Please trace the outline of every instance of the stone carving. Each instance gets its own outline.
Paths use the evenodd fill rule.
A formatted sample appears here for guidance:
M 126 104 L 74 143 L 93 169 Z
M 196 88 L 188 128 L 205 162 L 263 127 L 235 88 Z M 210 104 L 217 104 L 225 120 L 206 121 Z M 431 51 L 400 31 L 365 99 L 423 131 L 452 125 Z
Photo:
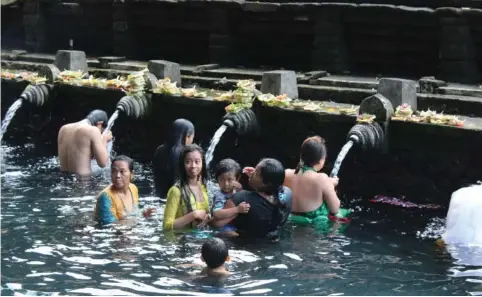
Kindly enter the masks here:
M 148 70 L 153 74 L 159 79 L 163 79 L 167 77 L 170 78 L 171 82 L 177 82 L 180 87 L 181 83 L 181 78 L 180 65 L 177 63 L 161 60 L 151 60 L 148 64 Z

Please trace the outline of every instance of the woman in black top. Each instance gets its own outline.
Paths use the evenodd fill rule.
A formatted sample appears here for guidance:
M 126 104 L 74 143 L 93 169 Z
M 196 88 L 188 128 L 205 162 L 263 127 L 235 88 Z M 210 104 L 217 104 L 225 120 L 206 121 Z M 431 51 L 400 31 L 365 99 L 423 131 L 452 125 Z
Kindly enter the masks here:
M 229 223 L 235 227 L 240 236 L 259 237 L 273 236 L 276 237 L 279 230 L 285 223 L 291 211 L 291 189 L 282 186 L 285 178 L 285 173 L 284 168 L 280 162 L 274 159 L 262 159 L 254 169 L 245 168 L 244 173 L 250 176 L 249 182 L 254 191 L 242 191 L 237 193 L 230 199 L 226 203 L 224 208 L 227 209 L 236 207 L 243 202 L 249 204 L 249 210 L 245 213 L 237 213 L 233 215 L 233 220 Z
M 178 178 L 178 171 L 177 173 L 179 155 L 183 147 L 193 142 L 195 129 L 193 124 L 189 121 L 185 119 L 177 119 L 173 124 L 169 137 L 165 143 L 157 148 L 154 155 L 153 165 L 153 169 L 156 195 L 160 197 L 166 197 L 168 191 Z

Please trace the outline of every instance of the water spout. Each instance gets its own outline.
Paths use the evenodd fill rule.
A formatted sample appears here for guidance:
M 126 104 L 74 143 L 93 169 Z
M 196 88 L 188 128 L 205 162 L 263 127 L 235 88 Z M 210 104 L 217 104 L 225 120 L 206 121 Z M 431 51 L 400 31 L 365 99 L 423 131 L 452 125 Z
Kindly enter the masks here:
M 218 129 L 211 140 L 210 145 L 207 151 L 206 156 L 206 165 L 208 169 L 212 160 L 214 155 L 214 151 L 222 136 L 228 127 L 227 125 L 223 124 Z
M 19 108 L 23 105 L 23 101 L 27 101 L 32 104 L 39 106 L 43 105 L 48 98 L 53 87 L 53 85 L 44 84 L 42 85 L 31 85 L 27 86 L 20 96 L 12 105 L 8 110 L 2 122 L 0 140 L 2 139 L 4 134 L 7 130 L 8 126 L 12 120 L 16 113 Z
M 238 135 L 245 135 L 257 131 L 258 127 L 257 119 L 255 113 L 250 109 L 244 109 L 236 113 L 230 113 L 226 114 L 223 118 L 223 125 L 227 126 L 227 127 L 235 129 Z
M 377 123 L 372 123 L 368 124 L 358 124 L 352 127 L 349 132 L 347 138 L 347 143 L 343 147 L 337 157 L 332 171 L 330 175 L 332 177 L 337 176 L 340 169 L 342 163 L 347 154 L 354 145 L 360 146 L 363 149 L 381 149 L 383 145 L 384 139 L 384 133 L 382 127 Z
M 23 100 L 22 98 L 18 99 L 9 107 L 9 108 L 6 113 L 5 117 L 2 122 L 1 125 L 1 129 L 0 142 L 7 130 L 8 126 L 15 115 L 18 109 L 22 106 Z

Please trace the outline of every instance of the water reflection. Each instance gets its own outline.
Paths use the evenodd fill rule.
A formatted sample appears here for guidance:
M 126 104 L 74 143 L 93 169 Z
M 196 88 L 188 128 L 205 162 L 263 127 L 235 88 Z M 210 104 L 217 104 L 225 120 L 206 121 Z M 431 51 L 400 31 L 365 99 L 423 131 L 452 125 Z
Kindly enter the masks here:
M 80 187 L 74 179 L 60 176 L 56 157 L 38 155 L 33 146 L 20 147 L 2 147 L 1 189 L 2 283 L 2 295 L 24 294 L 33 295 L 202 295 L 210 294 L 257 295 L 423 295 L 480 294 L 482 277 L 479 267 L 466 266 L 453 260 L 449 253 L 434 244 L 433 235 L 437 226 L 442 226 L 444 212 L 419 211 L 415 212 L 368 204 L 359 199 L 350 200 L 349 206 L 357 210 L 357 217 L 345 232 L 324 234 L 313 228 L 287 225 L 280 244 L 228 241 L 232 260 L 227 267 L 235 273 L 222 283 L 197 275 L 200 269 L 181 265 L 200 262 L 200 248 L 205 239 L 192 233 L 169 236 L 161 232 L 162 207 L 155 218 L 148 220 L 142 218 L 116 227 L 96 228 L 91 220 L 96 195 L 109 183 L 108 174 L 102 174 L 89 181 L 88 187 Z M 158 205 L 158 199 L 152 196 L 152 178 L 149 167 L 137 163 L 135 184 L 139 187 L 141 208 L 147 205 Z

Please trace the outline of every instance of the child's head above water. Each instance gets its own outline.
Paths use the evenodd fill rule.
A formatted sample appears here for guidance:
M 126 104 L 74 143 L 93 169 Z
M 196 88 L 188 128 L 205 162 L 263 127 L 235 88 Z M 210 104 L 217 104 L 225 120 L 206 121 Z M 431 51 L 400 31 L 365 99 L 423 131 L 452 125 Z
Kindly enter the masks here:
M 232 159 L 222 159 L 217 165 L 215 169 L 215 175 L 219 186 L 222 191 L 226 193 L 232 193 L 234 189 L 234 182 L 236 182 L 241 174 L 241 167 L 237 162 Z
M 308 166 L 313 168 L 318 171 L 323 168 L 326 156 L 326 147 L 324 143 L 324 139 L 319 136 L 314 136 L 308 138 L 302 143 L 300 151 L 300 159 L 299 170 L 303 166 Z
M 228 249 L 224 241 L 219 238 L 214 237 L 205 242 L 202 246 L 201 255 L 201 259 L 205 262 L 209 269 L 215 269 L 219 268 L 224 265 L 225 261 L 229 261 L 229 254 Z

